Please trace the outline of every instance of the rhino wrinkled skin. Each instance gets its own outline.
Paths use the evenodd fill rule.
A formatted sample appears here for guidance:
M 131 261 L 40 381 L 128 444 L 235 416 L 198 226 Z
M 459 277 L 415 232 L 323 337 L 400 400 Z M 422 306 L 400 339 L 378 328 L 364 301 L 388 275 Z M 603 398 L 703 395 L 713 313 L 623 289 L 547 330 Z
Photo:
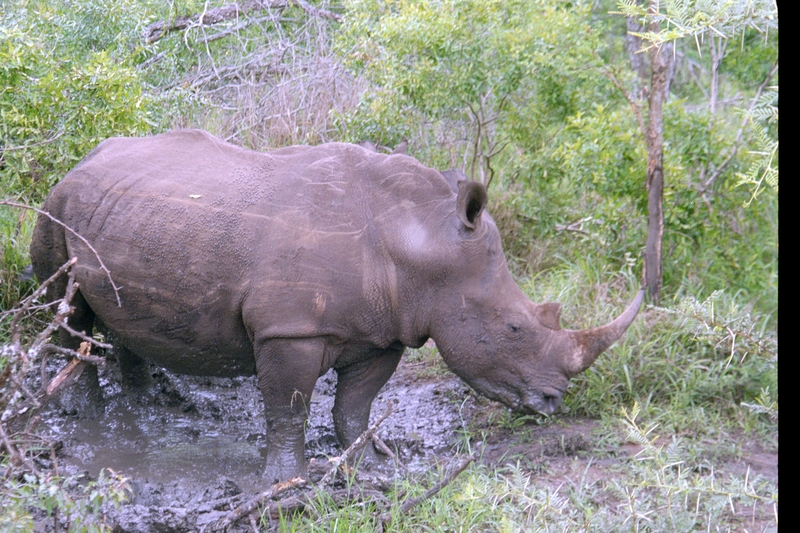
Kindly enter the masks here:
M 105 263 L 119 289 L 120 307 L 108 278 L 87 245 L 48 218 L 39 216 L 30 251 L 36 277 L 44 281 L 71 257 L 78 257 L 74 270 L 79 287 L 69 325 L 89 333 L 98 322 L 111 334 L 125 383 L 135 388 L 148 382 L 146 359 L 176 372 L 213 376 L 256 375 L 264 398 L 267 428 L 266 477 L 283 479 L 305 472 L 303 426 L 316 379 L 332 367 L 339 375 L 333 412 L 337 437 L 347 447 L 367 426 L 372 400 L 396 368 L 405 347 L 418 347 L 433 337 L 448 367 L 477 391 L 518 411 L 551 413 L 558 407 L 569 378 L 585 369 L 626 330 L 637 314 L 643 292 L 613 323 L 579 332 L 559 327 L 560 304 L 531 302 L 513 281 L 504 258 L 497 226 L 485 210 L 486 190 L 477 182 L 457 180 L 458 172 L 438 172 L 403 154 L 386 155 L 355 145 L 340 143 L 290 147 L 261 154 L 240 148 L 199 130 L 182 130 L 144 138 L 112 138 L 100 144 L 52 190 L 43 208 L 89 241 Z M 50 286 L 50 299 L 62 296 L 66 280 Z M 80 340 L 62 332 L 62 343 L 74 347 Z

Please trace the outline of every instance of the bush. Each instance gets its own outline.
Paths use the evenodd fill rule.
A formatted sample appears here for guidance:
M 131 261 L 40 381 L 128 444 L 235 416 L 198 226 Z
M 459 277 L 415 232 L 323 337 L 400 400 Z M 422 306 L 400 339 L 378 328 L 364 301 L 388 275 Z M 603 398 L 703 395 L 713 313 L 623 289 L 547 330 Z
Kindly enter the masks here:
M 137 1 L 113 2 L 105 0 L 83 0 L 79 6 L 20 0 L 7 7 L 15 13 L 3 19 L 0 32 L 0 117 L 3 151 L 0 161 L 2 190 L 37 204 L 61 177 L 103 139 L 118 135 L 139 135 L 149 131 L 147 101 L 140 74 L 132 61 L 133 51 L 127 48 L 123 28 L 128 35 L 137 33 L 135 23 L 124 29 L 124 21 L 136 20 L 127 16 Z

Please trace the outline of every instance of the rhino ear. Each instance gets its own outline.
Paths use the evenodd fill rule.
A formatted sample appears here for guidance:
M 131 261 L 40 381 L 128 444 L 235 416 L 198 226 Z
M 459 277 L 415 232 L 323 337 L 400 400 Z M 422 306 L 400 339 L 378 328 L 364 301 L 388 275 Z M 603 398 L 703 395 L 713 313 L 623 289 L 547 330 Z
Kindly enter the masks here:
M 392 155 L 397 154 L 407 154 L 408 141 L 407 140 L 403 140 L 397 145 L 391 153 Z
M 480 223 L 480 217 L 486 205 L 488 197 L 485 187 L 481 183 L 474 181 L 469 180 L 458 182 L 457 204 L 456 209 L 458 216 L 464 225 L 471 229 L 477 228 Z
M 549 302 L 538 305 L 539 310 L 538 319 L 542 325 L 552 330 L 560 330 L 561 328 L 560 322 L 561 304 Z

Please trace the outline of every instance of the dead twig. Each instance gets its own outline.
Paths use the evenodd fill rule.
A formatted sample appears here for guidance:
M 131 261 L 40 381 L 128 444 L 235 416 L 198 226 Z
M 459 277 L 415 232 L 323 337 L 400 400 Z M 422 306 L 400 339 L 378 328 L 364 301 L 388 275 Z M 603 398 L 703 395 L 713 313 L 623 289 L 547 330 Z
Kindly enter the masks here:
M 46 344 L 41 347 L 39 351 L 40 354 L 56 354 L 72 358 L 89 363 L 97 365 L 101 365 L 106 363 L 106 358 L 104 357 L 88 355 L 88 350 L 84 353 L 83 346 L 90 343 L 85 340 L 81 345 L 81 350 L 77 351 L 50 344 Z M 102 345 L 106 347 L 111 345 Z
M 225 531 L 238 521 L 247 516 L 262 504 L 289 490 L 303 487 L 309 484 L 308 478 L 298 476 L 288 480 L 277 483 L 254 498 L 240 505 L 232 511 L 219 523 L 213 525 L 211 531 Z M 391 414 L 393 405 L 390 401 L 386 410 L 373 425 L 360 435 L 342 455 L 330 461 L 330 468 L 320 481 L 317 487 L 322 487 L 333 479 L 339 467 L 352 459 L 356 452 L 370 442 L 379 425 Z
M 388 446 L 377 434 L 373 434 L 372 439 L 373 443 L 384 453 L 390 457 L 395 463 L 397 465 L 404 469 L 407 473 L 409 468 L 401 462 L 397 456 Z
M 58 225 L 59 225 L 83 242 L 90 250 L 94 255 L 98 262 L 101 270 L 105 273 L 114 291 L 116 298 L 118 307 L 121 307 L 121 301 L 119 295 L 119 289 L 114 282 L 108 269 L 105 265 L 96 249 L 81 235 L 61 221 L 45 211 L 25 204 L 3 200 L 0 204 L 34 211 L 41 215 L 45 216 Z
M 248 515 L 263 503 L 289 490 L 306 486 L 309 483 L 307 479 L 299 476 L 277 483 L 248 502 L 242 504 L 227 515 L 222 522 L 215 527 L 212 531 L 217 530 L 225 531 L 234 524 L 244 517 Z
M 274 0 L 270 1 L 260 0 L 246 0 L 242 2 L 233 2 L 217 8 L 194 14 L 156 22 L 149 25 L 145 28 L 143 37 L 146 43 L 152 43 L 161 39 L 170 33 L 196 27 L 203 27 L 217 24 L 244 16 L 249 12 L 273 9 L 286 9 L 290 3 L 286 0 Z
M 353 487 L 348 487 L 327 492 L 327 496 L 335 505 L 339 507 L 359 505 L 368 505 L 374 502 L 384 508 L 388 508 L 389 502 L 384 493 L 378 490 L 368 489 Z M 271 518 L 276 519 L 283 515 L 301 511 L 307 508 L 312 499 L 315 497 L 315 493 L 307 493 L 293 496 L 269 503 L 265 510 L 265 514 L 268 514 Z
M 293 2 L 300 7 L 310 15 L 336 21 L 337 22 L 341 22 L 342 16 L 326 10 L 314 7 L 309 4 L 303 0 L 293 0 Z
M 113 348 L 110 344 L 100 342 L 82 332 L 79 332 L 70 327 L 67 323 L 62 320 L 60 320 L 57 325 L 59 327 L 63 329 L 69 333 L 73 336 L 81 339 L 85 342 L 87 342 L 102 349 L 109 350 Z
M 340 457 L 334 458 L 331 461 L 332 468 L 323 476 L 318 485 L 322 486 L 332 481 L 341 465 L 346 463 L 352 459 L 356 452 L 365 446 L 372 438 L 380 424 L 391 414 L 393 407 L 393 402 L 390 401 L 386 409 L 376 422 L 360 435 L 345 451 Z
M 405 514 L 418 504 L 436 495 L 439 491 L 450 483 L 457 477 L 475 460 L 475 456 L 464 456 L 456 465 L 453 469 L 449 472 L 438 482 L 421 496 L 408 499 L 399 506 L 399 513 Z M 382 514 L 378 522 L 378 531 L 382 533 L 391 520 L 391 509 L 383 514 Z
M 48 144 L 54 142 L 64 134 L 66 130 L 61 130 L 52 137 L 48 139 L 38 142 L 27 145 L 12 147 L 4 147 L 0 146 L 0 154 L 7 152 L 26 150 L 32 148 Z
M 10 326 L 12 337 L 12 346 L 15 350 L 19 350 L 20 342 L 20 333 L 18 325 L 24 314 L 31 306 L 34 301 L 46 291 L 47 287 L 74 265 L 77 261 L 77 258 L 72 258 L 61 266 L 55 273 L 46 280 L 36 289 L 32 295 L 25 299 L 19 309 L 15 311 L 14 317 L 12 319 Z

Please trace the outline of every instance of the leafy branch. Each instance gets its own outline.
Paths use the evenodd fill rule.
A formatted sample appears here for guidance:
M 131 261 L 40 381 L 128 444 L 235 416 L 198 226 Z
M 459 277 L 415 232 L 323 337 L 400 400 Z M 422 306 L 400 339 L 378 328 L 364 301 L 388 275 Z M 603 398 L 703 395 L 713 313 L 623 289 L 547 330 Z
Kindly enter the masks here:
M 660 8 L 654 11 L 645 5 L 639 5 L 636 0 L 618 0 L 618 14 L 639 19 L 644 27 L 653 22 L 666 25 L 666 29 L 656 32 L 639 32 L 634 35 L 649 43 L 644 50 L 687 37 L 693 37 L 699 52 L 701 42 L 708 33 L 726 39 L 735 34 L 750 29 L 766 34 L 771 30 L 776 31 L 778 26 L 778 16 L 777 5 L 774 0 L 754 0 L 733 2 L 728 0 L 713 0 L 701 2 L 694 0 L 666 0 L 662 2 Z
M 728 344 L 730 353 L 729 364 L 737 351 L 741 353 L 741 363 L 748 354 L 766 355 L 773 359 L 777 358 L 778 351 L 776 334 L 766 331 L 758 326 L 758 322 L 749 311 L 741 309 L 734 304 L 724 312 L 720 312 L 720 301 L 725 292 L 719 290 L 713 292 L 708 298 L 701 302 L 691 295 L 680 301 L 676 309 L 656 308 L 664 313 L 681 317 L 680 328 L 688 327 L 695 338 L 704 339 L 714 343 L 715 349 Z
M 752 191 L 750 199 L 745 203 L 745 207 L 749 206 L 759 195 L 764 190 L 764 184 L 777 192 L 779 177 L 777 155 L 778 157 L 779 142 L 777 138 L 773 139 L 767 130 L 768 125 L 777 125 L 778 119 L 778 92 L 777 87 L 770 87 L 755 103 L 751 110 L 745 115 L 751 126 L 755 139 L 756 149 L 749 152 L 757 156 L 745 174 L 740 172 L 735 175 L 739 178 L 737 186 L 750 186 Z
M 778 497 L 774 490 L 759 490 L 759 476 L 751 477 L 749 470 L 743 480 L 736 478 L 727 480 L 717 477 L 713 470 L 694 467 L 685 459 L 686 453 L 679 438 L 674 437 L 668 445 L 658 445 L 659 438 L 654 432 L 658 425 L 646 426 L 639 423 L 640 406 L 636 401 L 631 410 L 622 408 L 622 423 L 627 431 L 628 440 L 643 447 L 636 456 L 635 481 L 624 488 L 628 510 L 636 521 L 647 518 L 651 515 L 667 516 L 674 530 L 687 530 L 685 522 L 679 525 L 680 519 L 686 519 L 684 510 L 694 508 L 693 526 L 700 521 L 702 508 L 726 505 L 735 513 L 737 503 L 754 507 L 758 503 L 777 507 Z

